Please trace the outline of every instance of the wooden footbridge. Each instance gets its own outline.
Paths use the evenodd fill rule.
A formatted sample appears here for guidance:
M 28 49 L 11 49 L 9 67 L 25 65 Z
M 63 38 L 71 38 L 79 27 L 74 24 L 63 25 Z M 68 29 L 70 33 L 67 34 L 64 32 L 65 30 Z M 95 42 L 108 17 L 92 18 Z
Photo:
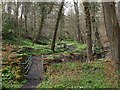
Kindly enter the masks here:
M 23 90 L 27 90 L 25 89 L 31 88 L 35 89 L 35 88 L 37 85 L 38 84 L 42 81 L 44 77 L 43 72 L 43 64 L 42 60 L 43 62 L 42 57 L 39 57 L 30 55 L 27 60 L 23 63 L 21 63 L 23 67 L 23 71 L 24 77 L 28 79 L 28 83 L 21 89 Z

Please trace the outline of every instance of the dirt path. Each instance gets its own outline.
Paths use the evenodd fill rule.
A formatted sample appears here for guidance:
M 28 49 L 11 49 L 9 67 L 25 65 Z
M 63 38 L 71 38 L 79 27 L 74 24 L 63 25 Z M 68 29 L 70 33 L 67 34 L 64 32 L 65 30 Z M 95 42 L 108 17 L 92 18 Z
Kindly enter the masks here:
M 36 86 L 42 81 L 43 77 L 43 65 L 41 61 L 41 58 L 39 57 L 34 56 L 33 58 L 32 56 L 32 61 L 33 63 L 29 72 L 28 73 L 28 74 L 26 78 L 28 79 L 28 83 L 24 86 L 20 89 L 22 90 L 28 90 L 28 89 L 32 90 L 36 90 Z
M 36 90 L 36 86 L 42 81 L 38 80 L 31 80 L 23 87 L 21 87 L 23 88 L 19 90 Z

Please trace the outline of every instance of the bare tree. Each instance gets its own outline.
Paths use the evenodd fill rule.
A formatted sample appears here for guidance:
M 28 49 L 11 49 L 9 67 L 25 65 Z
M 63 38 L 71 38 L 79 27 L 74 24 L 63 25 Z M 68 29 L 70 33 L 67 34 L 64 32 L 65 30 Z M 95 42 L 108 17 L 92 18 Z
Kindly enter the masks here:
M 9 2 L 7 3 L 7 10 L 9 15 L 8 18 L 11 19 L 11 2 Z M 5 8 L 5 7 L 4 7 Z M 5 10 L 5 9 L 4 9 Z
M 120 29 L 116 14 L 115 3 L 113 2 L 104 2 L 103 5 L 103 9 L 105 24 L 105 26 L 107 34 L 110 44 L 111 48 L 111 52 L 113 56 L 113 59 L 116 60 L 117 65 L 119 62 L 120 64 L 120 32 L 119 31 Z
M 75 2 L 75 0 L 73 0 L 74 2 L 74 7 L 76 14 L 76 18 L 77 22 L 76 23 L 78 31 L 78 42 L 84 43 L 83 42 L 83 36 L 81 32 L 81 30 L 79 18 L 79 13 L 78 4 L 78 0 Z
M 43 2 L 42 3 L 40 2 L 39 4 L 41 12 L 41 17 L 39 26 L 39 30 L 37 35 L 35 39 L 35 42 L 39 42 L 38 41 L 41 36 L 42 29 L 46 18 L 49 13 L 51 13 L 53 7 L 53 3 Z M 48 7 L 48 8 L 47 9 L 47 7 Z
M 120 0 L 118 3 L 118 12 L 120 18 Z
M 120 24 L 120 0 L 118 3 L 118 16 L 119 26 Z
M 27 36 L 25 37 L 28 37 L 28 33 L 27 26 L 27 20 L 28 8 L 28 2 L 25 2 L 24 5 L 24 19 L 25 25 L 24 23 L 25 27 L 26 34 Z
M 87 38 L 87 42 L 86 40 L 87 44 L 87 57 L 88 61 L 92 61 L 93 60 L 92 51 L 92 37 L 91 24 L 90 11 L 90 6 L 89 2 L 83 2 L 85 12 L 86 24 L 86 28 L 87 32 L 86 30 Z
M 55 30 L 53 35 L 53 39 L 51 47 L 51 49 L 54 53 L 55 49 L 55 43 L 57 34 L 59 23 L 61 16 L 61 15 L 63 8 L 64 4 L 64 0 L 62 0 L 59 10 L 57 20 L 55 27 Z
M 95 2 L 91 2 L 90 6 L 91 5 L 90 11 L 91 17 L 92 28 L 92 32 L 93 40 L 92 39 L 93 43 L 93 50 L 95 50 L 96 46 L 99 46 L 100 49 L 102 46 L 102 44 L 100 38 L 99 30 L 98 26 L 99 18 L 98 14 L 99 8 L 100 8 L 99 3 Z

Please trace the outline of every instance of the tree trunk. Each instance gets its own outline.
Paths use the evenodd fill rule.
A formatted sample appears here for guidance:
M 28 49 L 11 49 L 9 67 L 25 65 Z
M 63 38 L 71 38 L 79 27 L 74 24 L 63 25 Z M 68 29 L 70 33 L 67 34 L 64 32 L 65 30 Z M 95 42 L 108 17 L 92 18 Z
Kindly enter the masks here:
M 5 12 L 5 6 L 6 4 L 2 2 L 2 14 L 6 13 Z
M 23 7 L 22 5 L 21 10 L 20 20 L 20 24 L 21 28 L 20 26 L 21 31 L 23 30 L 22 26 L 23 28 L 23 16 L 22 18 L 23 12 Z M 25 4 L 20 3 L 23 5 Z M 21 32 L 19 33 L 21 34 Z
M 25 37 L 28 37 L 27 24 L 27 11 L 28 13 L 27 8 L 27 2 L 25 2 L 24 7 L 24 15 L 25 27 L 25 31 L 27 36 Z
M 78 31 L 78 42 L 84 43 L 83 42 L 83 35 L 82 35 L 80 26 L 79 15 L 78 2 L 78 0 L 77 1 L 76 3 L 74 0 L 73 0 L 74 2 L 74 6 L 76 14 L 76 18 L 77 22 L 76 23 Z
M 11 2 L 8 2 L 7 4 L 8 16 L 9 14 L 8 19 L 11 20 Z
M 97 24 L 99 21 L 99 17 L 96 16 L 98 12 L 98 10 L 97 10 L 99 7 L 97 2 L 92 2 L 91 5 L 92 6 L 91 11 L 91 15 L 92 27 L 93 31 L 92 29 L 93 34 L 92 32 L 93 36 L 93 50 L 95 50 L 96 46 L 99 46 L 100 49 L 102 46 L 101 40 L 100 39 L 100 35 L 98 31 L 98 24 Z
M 41 11 L 41 18 L 38 32 L 37 36 L 35 40 L 35 42 L 38 42 L 39 38 L 40 40 L 42 30 L 45 20 L 47 14 L 46 7 L 46 2 L 45 2 L 41 5 L 40 3 Z
M 90 13 L 90 9 L 89 5 L 90 7 L 89 2 L 83 2 L 85 12 L 86 22 L 86 28 L 87 38 L 87 42 L 86 40 L 87 44 L 87 57 L 88 61 L 92 61 L 93 60 L 92 51 L 92 37 L 91 33 L 92 35 L 91 28 L 91 24 Z
M 120 68 L 120 29 L 116 14 L 115 3 L 113 2 L 103 2 L 103 9 L 105 24 L 105 26 L 107 34 L 110 44 L 111 52 L 113 60 L 115 60 L 116 64 L 119 70 Z M 119 82 L 120 84 L 120 81 Z
M 55 43 L 57 34 L 59 23 L 61 16 L 61 15 L 63 8 L 64 4 L 64 0 L 62 0 L 58 14 L 57 21 L 55 26 L 55 30 L 53 36 L 53 41 L 52 42 L 51 49 L 54 53 L 55 49 Z
M 19 7 L 19 4 L 20 6 L 19 2 L 16 2 L 16 4 L 15 15 L 16 27 L 15 32 L 17 36 L 19 33 L 19 29 L 18 31 L 19 27 L 18 17 L 19 9 L 18 11 Z
M 50 14 L 52 10 L 53 6 L 53 2 L 52 4 L 48 2 L 42 2 L 44 3 L 40 3 L 39 5 L 41 9 L 41 18 L 40 22 L 39 29 L 38 33 L 35 39 L 34 38 L 34 42 L 38 42 L 38 41 L 41 36 L 42 31 L 45 20 L 47 16 L 47 14 Z M 49 4 L 52 6 L 48 6 L 49 8 L 50 9 L 46 8 L 46 5 L 50 5 Z
M 118 3 L 118 16 L 119 26 L 120 24 L 120 0 Z
M 36 10 L 35 6 L 36 7 L 34 3 L 33 10 L 33 32 L 37 31 L 36 30 L 36 13 L 35 8 Z M 35 33 L 31 34 L 33 35 L 33 41 L 34 43 L 35 35 L 34 37 Z
M 64 15 L 64 11 L 61 16 L 60 25 L 60 30 L 59 28 L 60 32 L 60 38 L 59 36 L 60 41 L 63 40 L 64 36 L 63 35 L 63 30 L 65 23 L 64 19 L 65 19 Z
M 38 34 L 35 41 L 36 43 L 38 41 L 41 35 L 42 29 L 44 24 L 45 18 L 44 14 L 41 15 L 41 20 L 39 28 Z M 44 12 L 44 8 L 42 11 Z

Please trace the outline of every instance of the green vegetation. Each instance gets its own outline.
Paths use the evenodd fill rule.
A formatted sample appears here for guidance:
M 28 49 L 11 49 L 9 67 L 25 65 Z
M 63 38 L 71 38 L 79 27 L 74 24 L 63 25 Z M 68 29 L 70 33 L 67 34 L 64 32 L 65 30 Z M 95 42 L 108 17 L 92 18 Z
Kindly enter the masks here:
M 120 9 L 120 4 L 116 2 L 107 2 L 109 3 L 101 2 L 102 3 L 94 2 L 84 2 L 84 0 L 80 0 L 83 2 L 79 2 L 79 0 L 73 0 L 70 4 L 68 0 L 62 0 L 62 2 L 35 2 L 35 0 L 31 0 L 30 2 L 18 2 L 18 0 L 11 1 L 13 2 L 3 2 L 0 6 L 2 6 L 1 10 L 1 18 L 2 24 L 0 34 L 0 40 L 2 44 L 2 53 L 0 58 L 2 63 L 2 68 L 0 69 L 2 80 L 2 85 L 3 89 L 11 89 L 9 90 L 18 89 L 23 89 L 22 86 L 35 88 L 34 84 L 38 84 L 38 80 L 40 80 L 40 84 L 38 85 L 38 89 L 47 88 L 63 89 L 74 88 L 88 88 L 92 89 L 103 88 L 114 88 L 118 87 L 118 81 L 120 72 L 118 71 L 120 58 L 120 31 L 119 33 L 120 27 L 119 21 L 120 12 L 119 7 Z
M 112 83 L 107 82 L 105 75 L 104 62 L 100 60 L 99 60 L 95 62 L 85 63 L 82 65 L 82 69 L 83 73 L 81 77 L 82 77 L 80 81 L 81 85 L 88 88 L 112 88 L 116 86 L 112 85 Z
M 33 55 L 49 54 L 52 54 L 53 53 L 51 49 L 50 51 L 50 45 L 46 45 L 36 44 L 36 42 L 33 46 L 33 42 L 31 40 L 25 39 L 21 37 L 18 37 L 10 36 L 9 39 L 4 40 L 4 43 L 7 43 L 15 45 L 17 50 L 22 49 L 23 49 L 21 52 L 22 54 Z M 63 41 L 60 43 L 65 43 L 66 45 L 66 47 L 64 48 L 60 48 L 56 49 L 56 53 L 64 52 L 68 52 L 68 53 L 72 52 L 83 53 L 85 51 L 86 47 L 86 45 L 85 44 L 81 44 L 76 41 L 70 40 L 66 40 L 68 41 Z M 59 45 L 56 46 L 59 47 Z M 71 49 L 72 46 L 72 51 Z M 44 42 L 43 40 L 42 42 Z
M 60 56 L 56 54 L 52 54 L 50 55 L 46 58 L 51 60 L 52 58 L 52 60 L 56 59 L 60 59 Z
M 9 53 L 8 53 L 3 57 L 2 61 L 5 62 L 8 60 Z
M 47 68 L 47 72 L 45 74 L 45 78 L 41 84 L 37 86 L 39 88 L 37 89 L 46 88 L 108 88 L 117 87 L 114 85 L 112 85 L 112 83 L 106 81 L 105 67 L 103 63 L 105 63 L 105 60 L 98 60 L 88 63 L 82 63 L 78 61 L 76 61 L 64 63 L 53 64 Z M 85 44 L 81 44 L 75 41 L 70 40 L 62 41 L 66 46 L 65 48 L 61 47 L 62 46 L 57 45 L 56 53 L 53 53 L 50 49 L 49 43 L 48 45 L 44 45 L 36 44 L 36 42 L 33 46 L 33 42 L 30 40 L 26 40 L 20 37 L 12 37 L 12 39 L 10 40 L 5 40 L 5 42 L 3 43 L 9 42 L 9 44 L 12 44 L 16 46 L 11 52 L 4 55 L 3 61 L 7 62 L 10 53 L 16 52 L 16 55 L 11 58 L 14 59 L 22 57 L 22 55 L 34 55 L 49 54 L 47 57 L 48 61 L 44 61 L 44 63 L 49 61 L 52 60 L 56 60 L 61 59 L 60 55 L 63 54 L 67 56 L 68 55 L 69 57 L 70 53 L 78 53 L 81 55 L 85 55 L 86 46 Z M 2 70 L 3 86 L 5 88 L 19 88 L 23 86 L 27 81 L 24 79 L 23 79 L 20 81 L 15 80 L 15 69 L 12 69 L 12 73 L 11 70 L 11 66 L 7 66 Z M 98 49 L 100 48 L 96 49 L 96 53 L 101 51 Z M 4 46 L 3 49 L 5 51 L 7 50 Z
M 67 39 L 69 40 L 65 40 L 57 43 L 62 43 L 63 44 L 64 43 L 66 47 L 64 48 L 62 48 L 64 52 L 64 53 L 68 53 L 66 52 L 71 53 L 81 53 L 81 54 L 85 53 L 86 48 L 86 44 L 82 44 L 77 42 L 78 41 L 71 40 Z M 57 51 L 60 50 L 59 48 Z
M 4 45 L 8 45 L 6 44 L 12 45 L 10 46 L 14 48 L 11 50 L 9 50 L 9 53 L 5 54 L 3 60 L 5 62 L 9 62 L 9 59 L 12 58 L 10 59 L 16 60 L 11 62 L 16 62 L 18 58 L 20 58 L 24 55 L 35 55 L 50 54 L 47 58 L 48 60 L 52 60 L 56 59 L 54 60 L 60 59 L 60 55 L 63 54 L 67 54 L 75 52 L 79 53 L 76 51 L 78 50 L 79 52 L 83 52 L 85 50 L 86 46 L 82 44 L 80 44 L 75 41 L 72 41 L 68 40 L 63 42 L 67 45 L 66 46 L 65 48 L 61 48 L 61 47 L 58 49 L 56 49 L 56 53 L 55 54 L 50 50 L 50 46 L 49 44 L 47 45 L 36 44 L 36 42 L 33 46 L 33 42 L 31 40 L 25 39 L 24 39 L 21 37 L 10 36 L 9 39 L 5 39 L 4 41 Z M 15 72 L 16 70 L 11 67 L 12 66 L 7 65 L 7 67 L 6 65 L 4 69 L 3 67 L 2 73 L 3 71 L 2 75 L 3 81 L 3 88 L 19 88 L 23 86 L 27 81 L 24 79 L 23 79 L 20 81 L 15 80 L 16 77 Z M 68 64 L 68 68 L 67 69 L 76 69 L 77 65 L 77 64 L 74 63 L 66 63 L 66 65 Z M 54 70 L 55 69 L 58 70 L 62 67 L 63 67 L 62 64 L 55 64 L 57 65 L 53 65 Z M 8 50 L 4 47 L 3 46 L 3 51 L 7 52 Z M 15 54 L 13 55 L 15 56 L 11 56 L 12 53 L 17 53 Z M 74 50 L 70 50 L 71 48 L 72 47 L 73 47 L 72 49 Z M 59 45 L 56 46 L 59 47 Z M 68 48 L 69 46 L 71 47 L 69 48 Z M 10 58 L 8 57 L 10 56 Z M 65 69 L 67 68 L 64 68 Z
M 33 55 L 47 54 L 53 53 L 52 52 L 49 47 L 48 45 L 44 45 L 36 44 L 33 45 L 33 42 L 31 40 L 25 39 L 21 37 L 17 37 L 11 36 L 9 37 L 11 38 L 4 40 L 4 43 L 8 43 L 16 46 L 16 48 L 15 46 L 16 50 L 23 49 L 21 52 L 22 54 Z
M 19 81 L 16 80 L 15 77 L 16 79 L 15 72 L 16 71 L 12 70 L 13 69 L 9 66 L 7 66 L 3 68 L 2 73 L 2 88 L 6 89 L 4 88 L 9 89 L 14 89 L 12 88 L 17 89 L 23 86 L 27 81 L 26 79 Z
M 114 88 L 117 86 L 115 85 L 114 85 L 106 80 L 105 73 L 105 68 L 104 70 L 105 66 L 104 65 L 105 61 L 103 60 L 100 60 L 96 61 L 88 63 L 74 62 L 64 63 L 54 64 L 48 68 L 48 70 L 46 74 L 46 79 L 39 85 L 38 86 L 39 89 L 44 88 Z

